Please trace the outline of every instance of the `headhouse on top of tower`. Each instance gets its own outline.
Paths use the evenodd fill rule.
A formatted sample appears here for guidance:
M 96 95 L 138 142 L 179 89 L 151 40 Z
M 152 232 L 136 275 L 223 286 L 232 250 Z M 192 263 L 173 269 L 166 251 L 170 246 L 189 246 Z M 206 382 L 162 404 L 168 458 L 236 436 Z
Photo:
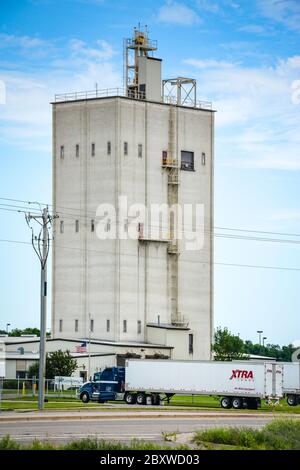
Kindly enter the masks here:
M 123 87 L 119 87 L 107 89 L 98 89 L 87 91 L 80 91 L 69 93 L 55 94 L 55 102 L 59 102 L 83 99 L 101 98 L 112 96 L 123 96 L 132 99 L 144 100 L 208 110 L 212 110 L 212 104 L 208 101 L 198 100 L 197 95 L 197 84 L 195 79 L 186 77 L 181 77 L 169 78 L 162 80 L 162 60 L 154 55 L 158 48 L 157 41 L 150 39 L 147 26 L 144 31 L 135 28 L 133 37 L 124 39 L 123 52 Z

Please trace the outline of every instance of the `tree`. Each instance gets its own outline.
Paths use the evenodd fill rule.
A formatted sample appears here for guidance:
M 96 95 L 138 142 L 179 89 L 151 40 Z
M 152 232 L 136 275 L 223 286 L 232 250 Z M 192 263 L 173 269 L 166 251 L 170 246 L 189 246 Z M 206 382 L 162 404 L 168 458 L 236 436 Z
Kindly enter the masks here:
M 53 352 L 46 355 L 46 373 L 45 375 L 47 379 L 54 379 L 55 376 L 63 376 L 67 377 L 71 376 L 77 367 L 77 361 L 71 357 L 69 350 L 65 352 L 60 350 L 59 350 L 54 352 Z M 39 366 L 38 362 L 29 367 L 28 372 L 28 377 L 30 378 L 34 377 L 38 378 Z
M 28 327 L 24 329 L 22 329 L 16 328 L 10 331 L 8 335 L 11 337 L 18 337 L 22 335 L 36 335 L 38 338 L 40 335 L 40 331 L 38 328 L 34 328 Z M 45 336 L 50 337 L 51 335 L 48 331 Z M 6 333 L 5 331 L 4 333 Z
M 230 333 L 230 331 L 226 328 L 218 328 L 215 332 L 214 339 L 214 343 L 212 346 L 212 348 L 215 353 L 215 360 L 231 360 L 244 358 L 244 344 L 243 340 L 236 336 Z
M 72 373 L 76 370 L 77 366 L 77 360 L 73 359 L 68 350 L 64 352 L 60 350 L 47 354 L 48 363 L 46 361 L 46 372 L 47 378 L 52 379 L 56 376 L 64 376 L 68 377 L 72 375 Z

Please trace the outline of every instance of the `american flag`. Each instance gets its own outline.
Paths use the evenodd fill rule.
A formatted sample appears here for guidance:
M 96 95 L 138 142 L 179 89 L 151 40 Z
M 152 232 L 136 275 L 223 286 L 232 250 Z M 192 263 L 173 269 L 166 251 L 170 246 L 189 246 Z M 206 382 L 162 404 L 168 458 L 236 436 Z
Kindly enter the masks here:
M 88 343 L 84 342 L 82 343 L 78 346 L 76 346 L 76 352 L 78 353 L 82 353 L 87 352 L 87 344 Z

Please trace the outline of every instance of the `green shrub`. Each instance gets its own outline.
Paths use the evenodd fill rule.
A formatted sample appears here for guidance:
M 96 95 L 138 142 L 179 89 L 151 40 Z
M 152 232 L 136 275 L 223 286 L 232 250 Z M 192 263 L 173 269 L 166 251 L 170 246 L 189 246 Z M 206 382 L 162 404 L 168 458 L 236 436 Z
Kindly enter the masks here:
M 262 430 L 257 430 L 249 428 L 219 428 L 198 432 L 195 435 L 193 440 L 196 445 L 200 445 L 204 442 L 225 445 L 229 445 L 244 449 L 289 450 L 300 450 L 300 421 L 290 419 L 288 420 L 275 420 L 266 425 Z
M 8 435 L 0 439 L 0 450 L 18 450 L 20 449 L 20 445 L 17 442 L 10 438 Z

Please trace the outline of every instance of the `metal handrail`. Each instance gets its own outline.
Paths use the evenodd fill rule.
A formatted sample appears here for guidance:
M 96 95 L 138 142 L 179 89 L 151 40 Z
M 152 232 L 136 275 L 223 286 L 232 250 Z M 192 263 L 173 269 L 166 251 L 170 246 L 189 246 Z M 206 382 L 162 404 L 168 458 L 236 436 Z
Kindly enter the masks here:
M 117 88 L 100 89 L 96 89 L 88 91 L 83 91 L 59 94 L 55 94 L 55 102 L 61 102 L 93 99 L 97 98 L 112 97 L 120 96 L 121 97 L 127 97 L 132 99 L 145 100 L 146 96 L 145 92 L 140 92 L 133 90 L 126 90 L 126 89 L 117 87 Z M 197 102 L 192 101 L 187 101 L 181 105 L 186 107 L 203 109 L 210 110 L 212 109 L 212 103 L 207 101 L 195 101 Z M 163 102 L 168 104 L 177 105 L 177 98 L 174 96 L 167 95 L 163 97 Z

